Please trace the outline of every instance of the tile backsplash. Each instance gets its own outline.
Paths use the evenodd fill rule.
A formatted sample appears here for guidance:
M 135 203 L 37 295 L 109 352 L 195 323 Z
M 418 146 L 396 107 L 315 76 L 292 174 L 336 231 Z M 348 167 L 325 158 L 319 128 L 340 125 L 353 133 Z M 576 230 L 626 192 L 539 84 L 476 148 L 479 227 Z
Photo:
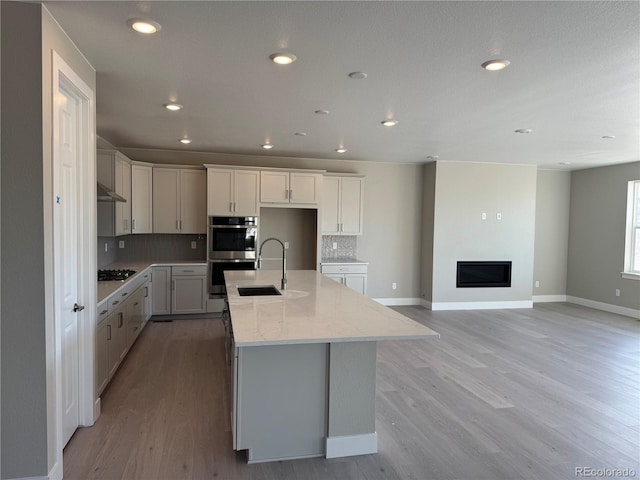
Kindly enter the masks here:
M 322 258 L 326 259 L 337 258 L 357 258 L 357 236 L 333 236 L 327 235 L 322 237 Z M 333 249 L 333 243 L 337 243 L 337 249 Z
M 98 269 L 114 262 L 151 261 L 196 260 L 206 261 L 206 235 L 196 234 L 138 234 L 116 237 L 98 237 Z M 124 248 L 118 248 L 119 241 L 124 241 Z M 195 241 L 197 247 L 193 250 L 190 244 Z M 108 251 L 104 252 L 104 243 L 108 244 Z

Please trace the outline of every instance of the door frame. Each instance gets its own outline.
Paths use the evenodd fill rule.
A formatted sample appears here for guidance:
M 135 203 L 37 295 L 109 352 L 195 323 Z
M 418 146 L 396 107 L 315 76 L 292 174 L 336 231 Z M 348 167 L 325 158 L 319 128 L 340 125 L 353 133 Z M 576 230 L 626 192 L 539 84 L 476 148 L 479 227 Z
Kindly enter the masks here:
M 47 388 L 49 395 L 48 401 L 54 404 L 54 416 L 52 423 L 55 444 L 51 446 L 55 456 L 54 476 L 62 475 L 62 459 L 63 453 L 62 432 L 62 372 L 61 357 L 62 331 L 60 319 L 60 307 L 55 286 L 57 277 L 60 271 L 57 267 L 59 260 L 56 230 L 59 226 L 55 199 L 58 188 L 59 143 L 58 138 L 60 128 L 57 104 L 57 93 L 61 87 L 78 100 L 78 121 L 80 132 L 77 138 L 79 157 L 77 172 L 78 219 L 78 302 L 86 307 L 78 316 L 78 391 L 79 425 L 84 426 L 93 425 L 97 415 L 94 383 L 94 360 L 97 298 L 96 265 L 96 150 L 95 115 L 95 93 L 63 59 L 56 51 L 52 50 L 52 139 L 51 212 L 53 223 L 53 271 L 49 279 L 53 286 L 54 316 L 52 336 L 47 342 L 47 347 L 53 351 L 47 357 L 53 360 L 53 378 L 49 377 L 54 383 L 53 388 Z

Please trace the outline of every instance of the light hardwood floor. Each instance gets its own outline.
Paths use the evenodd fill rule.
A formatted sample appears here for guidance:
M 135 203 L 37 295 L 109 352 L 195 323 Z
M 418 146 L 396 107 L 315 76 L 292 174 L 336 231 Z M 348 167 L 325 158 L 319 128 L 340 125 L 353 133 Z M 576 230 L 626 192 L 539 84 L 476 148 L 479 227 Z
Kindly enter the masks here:
M 381 342 L 378 346 L 377 407 L 378 454 L 330 460 L 315 459 L 247 465 L 243 454 L 231 450 L 229 395 L 224 364 L 223 328 L 219 319 L 149 323 L 102 398 L 102 414 L 95 426 L 78 430 L 64 451 L 64 472 L 67 479 L 319 479 L 509 480 L 514 479 L 559 480 L 580 478 L 575 468 L 631 468 L 640 479 L 640 321 L 569 304 L 537 304 L 533 310 L 431 312 L 419 307 L 395 307 L 399 311 L 441 333 L 439 340 Z

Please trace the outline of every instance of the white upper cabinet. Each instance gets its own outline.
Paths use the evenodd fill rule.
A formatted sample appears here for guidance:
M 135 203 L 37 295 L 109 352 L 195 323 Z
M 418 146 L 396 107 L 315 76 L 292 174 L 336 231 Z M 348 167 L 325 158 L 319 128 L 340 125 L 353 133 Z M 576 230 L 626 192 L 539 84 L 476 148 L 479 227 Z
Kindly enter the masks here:
M 322 235 L 361 235 L 363 224 L 363 198 L 364 178 L 356 176 L 334 176 L 326 175 L 323 180 L 322 213 Z
M 322 174 L 318 173 L 294 172 L 273 170 L 264 170 L 260 172 L 260 203 L 288 204 L 318 204 L 320 200 L 320 190 L 322 183 Z
M 234 216 L 258 216 L 258 180 L 260 175 L 259 171 L 240 169 L 219 168 L 207 166 L 207 215 Z
M 132 234 L 145 234 L 152 233 L 152 207 L 153 197 L 152 192 L 153 170 L 151 165 L 146 165 L 134 163 L 131 167 L 132 188 L 131 199 L 131 207 L 132 213 L 131 218 Z
M 154 167 L 153 172 L 153 233 L 185 233 L 192 234 L 196 233 L 205 234 L 207 229 L 206 204 L 207 193 L 206 182 L 206 175 L 205 170 L 176 168 L 162 168 Z
M 127 202 L 98 202 L 98 236 L 119 236 L 131 233 L 131 197 L 132 191 L 131 160 L 116 150 L 97 150 L 97 181 L 124 198 Z

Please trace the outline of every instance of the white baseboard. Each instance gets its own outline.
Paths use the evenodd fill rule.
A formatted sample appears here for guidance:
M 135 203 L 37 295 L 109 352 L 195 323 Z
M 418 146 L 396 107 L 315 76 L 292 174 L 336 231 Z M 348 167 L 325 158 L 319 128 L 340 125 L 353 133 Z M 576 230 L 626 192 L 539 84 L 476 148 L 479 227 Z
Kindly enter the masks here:
M 532 297 L 533 303 L 539 303 L 560 302 L 566 302 L 567 300 L 567 296 L 565 295 L 538 295 Z
M 377 432 L 357 435 L 326 437 L 326 458 L 334 458 L 358 455 L 377 453 Z
M 11 480 L 62 480 L 63 476 L 62 467 L 60 462 L 56 462 L 56 463 L 46 476 L 30 477 L 23 477 L 8 479 Z
M 48 478 L 50 480 L 61 480 L 63 479 L 63 475 L 62 464 L 61 462 L 56 462 L 56 463 L 49 473 Z
M 421 305 L 421 299 L 417 298 L 374 298 L 373 300 L 386 306 L 404 306 Z
M 99 397 L 95 400 L 94 407 L 94 422 L 98 419 L 101 413 L 101 398 Z
M 533 302 L 529 300 L 525 301 L 501 301 L 479 302 L 431 302 L 431 310 L 435 311 L 450 310 L 475 310 L 498 309 L 510 309 L 533 308 Z
M 633 318 L 640 319 L 640 310 L 605 303 L 573 296 L 567 296 L 567 302 L 576 304 L 592 308 Z

